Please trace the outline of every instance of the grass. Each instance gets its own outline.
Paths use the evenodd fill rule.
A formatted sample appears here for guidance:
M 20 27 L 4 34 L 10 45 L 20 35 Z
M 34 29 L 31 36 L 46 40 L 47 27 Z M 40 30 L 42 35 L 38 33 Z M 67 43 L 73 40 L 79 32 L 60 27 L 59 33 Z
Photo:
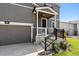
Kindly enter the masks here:
M 67 40 L 71 45 L 71 51 L 68 51 L 60 52 L 54 55 L 57 56 L 79 56 L 79 39 L 69 38 L 67 38 Z

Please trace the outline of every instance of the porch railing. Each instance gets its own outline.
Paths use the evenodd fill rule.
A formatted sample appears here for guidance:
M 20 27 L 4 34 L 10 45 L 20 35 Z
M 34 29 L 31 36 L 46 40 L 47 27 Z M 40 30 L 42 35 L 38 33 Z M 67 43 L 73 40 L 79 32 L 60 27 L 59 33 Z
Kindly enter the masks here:
M 38 27 L 38 35 L 42 36 L 46 36 L 51 33 L 53 32 L 53 28 L 49 27 Z

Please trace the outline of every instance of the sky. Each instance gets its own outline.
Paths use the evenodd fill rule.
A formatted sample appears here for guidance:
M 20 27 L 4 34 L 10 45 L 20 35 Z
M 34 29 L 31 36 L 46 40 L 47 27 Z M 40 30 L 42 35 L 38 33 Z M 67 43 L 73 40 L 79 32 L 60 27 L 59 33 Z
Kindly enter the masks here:
M 62 5 L 61 3 L 60 12 L 60 20 L 62 21 L 66 21 L 79 20 L 79 3 L 63 3 Z

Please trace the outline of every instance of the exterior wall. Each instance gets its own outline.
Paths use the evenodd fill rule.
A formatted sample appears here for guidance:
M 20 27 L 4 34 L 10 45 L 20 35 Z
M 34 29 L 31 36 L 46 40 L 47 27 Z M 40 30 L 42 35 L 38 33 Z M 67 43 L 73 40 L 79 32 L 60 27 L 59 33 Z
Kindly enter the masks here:
M 58 12 L 58 15 L 56 17 L 57 21 L 56 19 L 56 27 L 59 28 L 60 28 L 59 23 L 60 25 L 60 19 L 59 21 L 60 17 L 60 4 L 58 4 L 52 3 L 54 4 L 50 3 L 48 4 L 52 5 L 53 9 L 57 12 Z
M 70 24 L 68 25 L 69 27 L 69 33 L 70 35 L 74 35 L 74 24 Z
M 47 27 L 51 27 L 51 21 L 53 20 L 49 19 L 47 21 Z
M 10 4 L 6 3 L 2 3 L 4 4 L 0 4 L 0 21 L 4 21 L 8 20 L 6 21 L 18 22 L 31 23 L 33 23 L 34 26 L 36 26 L 36 21 L 35 16 L 32 12 L 32 9 L 22 7 Z M 34 5 L 30 3 L 17 3 L 25 6 L 34 7 Z M 59 6 L 58 8 L 56 4 L 56 7 L 55 4 L 51 3 L 49 4 L 52 5 L 54 9 L 56 9 L 57 12 L 59 12 Z M 44 6 L 44 3 L 39 3 L 40 6 Z M 59 18 L 59 14 L 57 18 L 58 20 Z M 58 22 L 57 20 L 57 26 L 58 24 L 59 20 Z M 46 4 L 48 4 L 47 2 Z M 40 18 L 39 17 L 39 19 L 40 19 Z M 39 22 L 40 22 L 40 21 L 39 20 Z M 39 25 L 40 27 L 40 24 Z
M 79 20 L 69 21 L 69 22 L 67 22 L 67 23 L 70 23 L 72 26 L 70 26 L 71 29 L 73 29 L 74 32 L 76 29 L 78 35 L 79 35 Z M 77 24 L 77 27 L 76 26 L 74 27 L 74 24 Z M 71 28 L 71 27 L 73 27 L 73 28 Z M 65 22 L 66 23 L 66 22 Z M 72 24 L 73 24 L 73 25 Z
M 69 29 L 68 24 L 69 26 L 69 24 L 62 22 L 60 24 L 60 29 L 65 29 L 67 32 Z
M 7 21 L 14 22 L 27 23 L 32 23 L 35 27 L 35 23 L 36 19 L 35 21 L 35 16 L 32 12 L 32 9 L 26 8 L 19 6 L 14 5 L 7 3 L 4 3 L 0 4 L 0 21 Z M 0 43 L 1 41 L 0 45 L 17 43 L 30 42 L 31 36 L 31 30 L 30 32 L 31 28 L 32 27 L 27 28 L 29 27 L 22 27 L 16 26 L 18 27 L 14 26 L 9 26 L 11 27 L 7 26 L 1 26 L 0 24 Z
M 6 3 L 4 4 L 0 4 L 0 21 L 7 21 L 5 20 L 13 22 L 18 22 L 29 23 L 33 23 L 35 26 L 35 17 L 33 13 L 32 14 L 32 9 L 20 7 L 21 6 L 17 6 L 10 4 Z
M 16 3 L 18 4 L 31 7 L 33 7 L 35 6 L 31 3 Z

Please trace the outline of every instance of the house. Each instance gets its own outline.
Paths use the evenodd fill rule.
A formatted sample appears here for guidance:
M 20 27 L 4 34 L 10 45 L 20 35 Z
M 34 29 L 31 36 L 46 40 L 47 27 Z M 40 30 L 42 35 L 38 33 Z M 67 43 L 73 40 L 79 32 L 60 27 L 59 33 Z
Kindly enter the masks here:
M 68 21 L 74 23 L 75 27 L 75 30 L 77 30 L 77 34 L 79 35 L 79 20 L 75 20 L 71 21 Z
M 53 28 L 54 27 L 59 28 L 59 8 L 60 8 L 59 4 L 55 3 L 1 3 L 0 6 L 0 45 L 10 44 L 19 43 L 33 42 L 39 39 L 38 37 L 40 36 L 43 37 L 47 36 L 48 34 L 52 32 Z
M 65 29 L 66 32 L 70 35 L 79 35 L 79 26 L 78 28 L 79 24 L 79 21 L 76 20 L 74 21 L 62 22 L 60 22 L 60 27 L 61 29 Z

